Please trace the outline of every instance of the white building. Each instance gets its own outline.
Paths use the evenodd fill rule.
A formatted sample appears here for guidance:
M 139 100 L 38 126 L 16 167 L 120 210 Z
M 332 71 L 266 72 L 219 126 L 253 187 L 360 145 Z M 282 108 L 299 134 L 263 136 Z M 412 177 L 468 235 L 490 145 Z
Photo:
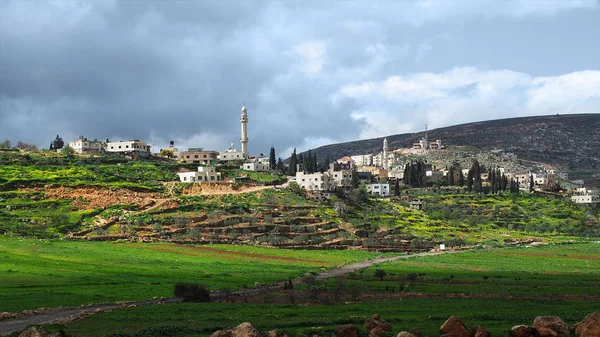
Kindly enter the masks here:
M 136 154 L 143 157 L 146 157 L 150 155 L 150 145 L 149 145 L 143 141 L 134 139 L 135 140 L 119 141 L 115 142 L 109 141 L 105 144 L 105 151 L 110 153 L 125 154 L 135 153 Z
M 380 153 L 373 155 L 372 159 L 373 161 L 373 165 L 379 167 L 384 167 L 386 164 L 384 161 L 384 157 L 383 152 L 380 152 Z M 396 160 L 394 151 L 387 154 L 387 157 L 387 165 L 391 166 L 395 164 Z
M 352 186 L 352 171 L 350 170 L 340 170 L 338 171 L 329 171 L 327 172 L 333 180 L 334 184 L 335 184 L 335 188 L 348 188 Z
M 333 191 L 339 188 L 348 188 L 352 186 L 352 171 L 348 170 L 340 170 L 338 171 L 328 171 L 323 173 L 319 172 L 313 173 L 305 173 L 300 171 L 296 173 L 296 182 L 304 189 L 312 191 Z
M 98 153 L 102 151 L 102 145 L 104 144 L 96 139 L 92 141 L 82 136 L 81 136 L 76 140 L 69 143 L 69 147 L 73 148 L 76 153 Z
M 213 182 L 222 181 L 221 173 L 216 171 L 215 167 L 205 166 L 199 166 L 197 172 L 189 172 L 177 173 L 181 182 Z
M 369 166 L 373 164 L 373 156 L 372 154 L 369 154 L 365 155 L 361 155 L 351 156 L 352 161 L 353 161 L 356 166 Z
M 201 148 L 189 148 L 188 151 L 184 151 L 180 152 L 178 151 L 174 151 L 174 157 L 179 161 L 187 163 L 192 163 L 208 165 L 213 161 L 217 160 L 219 155 L 218 151 L 204 150 Z
M 248 171 L 261 172 L 265 172 L 270 170 L 270 166 L 267 162 L 267 164 L 262 163 L 258 161 L 252 162 L 247 162 L 243 164 L 240 168 L 240 169 Z
M 589 190 L 585 188 L 577 188 L 573 193 L 571 199 L 574 202 L 578 204 L 595 205 L 600 205 L 600 197 L 597 192 L 598 191 L 593 190 Z
M 367 192 L 372 195 L 389 196 L 390 194 L 390 187 L 388 183 L 383 183 L 385 184 L 366 184 Z
M 240 160 L 245 161 L 248 157 L 247 153 L 245 154 L 236 150 L 233 143 L 232 143 L 229 149 L 223 152 L 220 152 L 219 155 L 218 159 L 221 161 L 227 161 Z
M 310 173 L 298 172 L 296 174 L 296 183 L 298 183 L 301 188 L 312 191 L 330 191 L 334 189 L 334 185 L 333 180 L 327 172 L 323 173 L 318 172 L 309 174 Z

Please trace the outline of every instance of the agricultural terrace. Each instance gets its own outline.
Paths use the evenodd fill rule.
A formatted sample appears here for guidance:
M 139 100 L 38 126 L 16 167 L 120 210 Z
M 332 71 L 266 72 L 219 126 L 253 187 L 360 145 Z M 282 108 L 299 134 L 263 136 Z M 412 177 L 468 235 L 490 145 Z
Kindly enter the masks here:
M 152 336 L 156 335 L 209 336 L 216 330 L 248 321 L 263 331 L 275 329 L 291 337 L 312 335 L 333 336 L 336 325 L 352 323 L 359 327 L 361 336 L 367 336 L 362 323 L 376 312 L 393 325 L 393 334 L 416 327 L 422 330 L 422 336 L 439 336 L 439 326 L 451 315 L 457 315 L 470 327 L 481 323 L 495 336 L 508 336 L 507 330 L 518 324 L 531 324 L 537 315 L 560 315 L 570 326 L 581 320 L 587 314 L 598 310 L 600 291 L 597 286 L 600 272 L 600 243 L 532 246 L 475 251 L 437 256 L 417 257 L 383 264 L 333 280 L 307 282 L 307 278 L 293 289 L 255 299 L 249 299 L 249 303 L 181 303 L 158 306 L 133 308 L 99 314 L 69 325 L 51 327 L 56 330 L 62 329 L 72 336 L 99 336 L 117 333 L 121 336 Z M 381 279 L 374 272 L 378 269 L 387 272 Z
M 0 311 L 17 311 L 42 307 L 73 306 L 84 304 L 150 299 L 156 296 L 172 297 L 175 282 L 189 282 L 205 284 L 210 290 L 239 289 L 245 286 L 252 287 L 256 284 L 269 284 L 301 276 L 308 272 L 319 272 L 349 263 L 374 257 L 381 254 L 356 251 L 292 251 L 249 246 L 221 245 L 179 245 L 162 243 L 150 244 L 138 244 L 110 242 L 86 242 L 30 239 L 0 235 Z

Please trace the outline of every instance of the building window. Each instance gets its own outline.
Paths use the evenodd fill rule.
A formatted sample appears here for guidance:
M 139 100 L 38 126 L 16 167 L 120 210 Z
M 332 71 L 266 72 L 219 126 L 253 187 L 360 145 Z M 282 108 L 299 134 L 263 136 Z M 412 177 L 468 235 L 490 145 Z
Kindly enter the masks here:
M 194 158 L 198 158 L 198 155 L 195 155 Z
M 186 158 L 189 159 L 191 157 L 188 155 L 186 155 Z
M 209 177 L 212 179 L 210 180 L 214 180 L 215 177 L 213 176 Z
M 119 149 L 121 149 L 121 146 L 118 146 Z

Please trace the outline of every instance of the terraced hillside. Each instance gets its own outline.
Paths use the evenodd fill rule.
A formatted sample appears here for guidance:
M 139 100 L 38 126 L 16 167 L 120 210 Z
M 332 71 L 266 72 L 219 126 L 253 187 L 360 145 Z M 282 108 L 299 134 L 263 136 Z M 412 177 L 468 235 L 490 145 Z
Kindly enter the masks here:
M 387 251 L 424 251 L 444 243 L 448 246 L 465 246 L 484 243 L 492 245 L 538 240 L 557 241 L 600 236 L 600 221 L 598 210 L 577 206 L 567 200 L 508 194 L 496 196 L 467 193 L 458 187 L 433 190 L 404 190 L 400 198 L 384 199 L 369 199 L 364 190 L 358 189 L 347 196 L 332 196 L 328 199 L 313 198 L 302 191 L 256 182 L 247 185 L 227 183 L 195 184 L 173 182 L 174 171 L 181 168 L 180 164 L 148 161 L 101 162 L 107 158 L 99 158 L 96 166 L 77 158 L 54 158 L 50 164 L 25 153 L 22 165 L 6 164 L 0 167 L 0 232 L 27 236 L 50 237 L 102 241 L 122 240 L 140 242 L 207 243 L 243 244 L 287 248 L 322 249 L 353 249 Z M 417 210 L 410 207 L 409 200 L 420 200 L 423 207 Z M 264 174 L 267 181 L 277 181 L 277 175 Z M 53 161 L 62 160 L 60 166 Z

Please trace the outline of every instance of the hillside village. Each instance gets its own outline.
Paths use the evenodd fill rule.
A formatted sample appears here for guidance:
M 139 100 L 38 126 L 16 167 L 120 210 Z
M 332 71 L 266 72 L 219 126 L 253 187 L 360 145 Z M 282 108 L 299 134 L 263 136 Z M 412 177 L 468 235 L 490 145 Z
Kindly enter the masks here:
M 310 150 L 297 155 L 295 151 L 287 164 L 275 160 L 273 148 L 269 158 L 263 154 L 251 156 L 248 150 L 248 109 L 243 105 L 240 117 L 240 151 L 232 144 L 223 151 L 209 150 L 199 147 L 179 150 L 172 141 L 167 149 L 161 149 L 159 153 L 153 155 L 150 143 L 137 139 L 118 141 L 91 139 L 81 136 L 65 145 L 59 135 L 49 148 L 60 152 L 65 150 L 80 154 L 98 154 L 102 153 L 125 156 L 129 158 L 145 158 L 156 156 L 179 163 L 198 164 L 197 170 L 182 169 L 177 174 L 180 182 L 187 183 L 220 182 L 249 182 L 244 172 L 268 172 L 279 170 L 288 174 L 289 183 L 294 183 L 311 194 L 326 198 L 333 193 L 344 193 L 360 186 L 364 187 L 368 195 L 383 197 L 400 196 L 402 187 L 466 186 L 471 191 L 469 181 L 480 182 L 475 188 L 502 194 L 507 188 L 526 190 L 543 196 L 560 197 L 570 196 L 572 201 L 576 203 L 596 206 L 600 204 L 600 197 L 597 191 L 583 187 L 583 181 L 569 181 L 567 173 L 558 171 L 547 164 L 523 165 L 514 153 L 499 149 L 488 151 L 469 151 L 457 146 L 446 147 L 442 139 L 428 140 L 427 125 L 421 139 L 414 142 L 410 148 L 389 149 L 387 137 L 383 141 L 380 152 L 341 157 L 331 162 L 319 163 Z M 226 177 L 217 169 L 222 166 L 239 167 L 242 173 L 239 177 Z M 480 165 L 478 178 L 472 176 L 475 162 Z M 407 174 L 412 166 L 419 172 Z

